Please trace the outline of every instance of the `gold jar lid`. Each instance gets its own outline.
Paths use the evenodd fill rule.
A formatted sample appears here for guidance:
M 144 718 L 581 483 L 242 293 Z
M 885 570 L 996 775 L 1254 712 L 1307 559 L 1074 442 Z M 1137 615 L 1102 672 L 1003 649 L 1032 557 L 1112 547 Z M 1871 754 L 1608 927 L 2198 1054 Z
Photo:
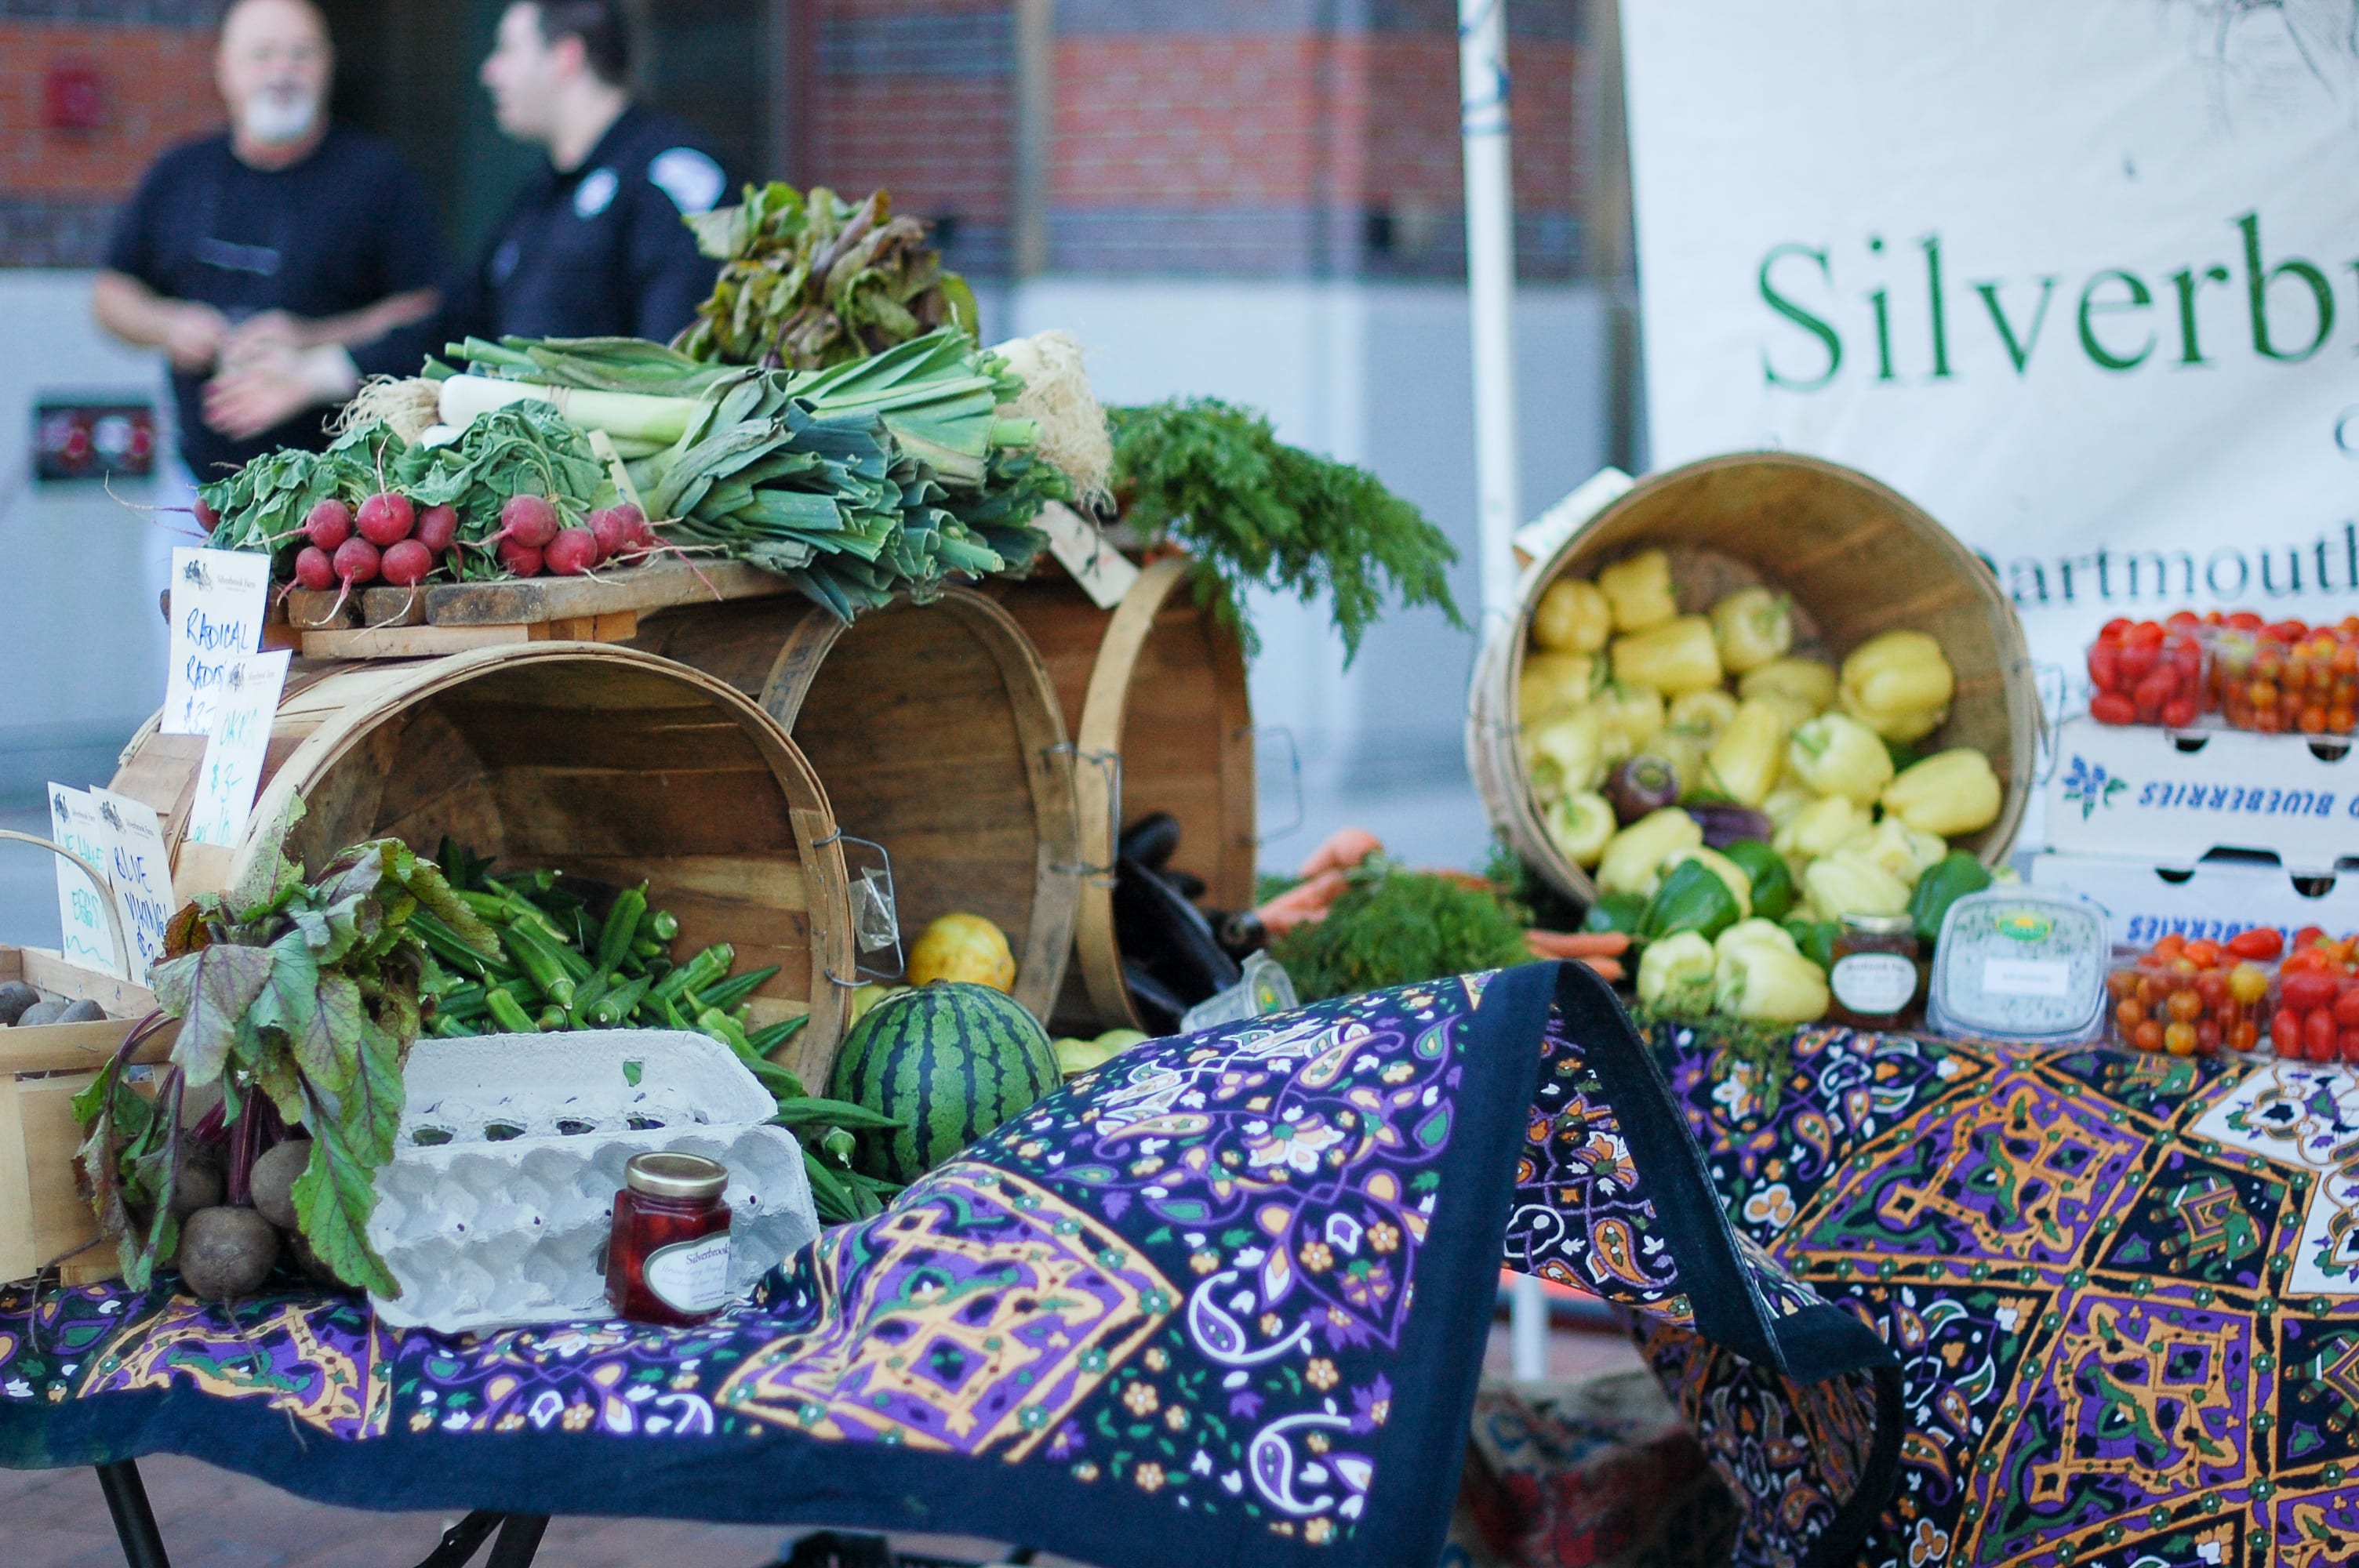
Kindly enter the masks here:
M 651 1197 L 694 1200 L 716 1197 L 723 1192 L 729 1176 L 725 1165 L 705 1157 L 685 1152 L 652 1152 L 634 1155 L 625 1165 L 625 1182 L 630 1190 Z
M 1843 929 L 1867 935 L 1893 935 L 1911 933 L 1914 929 L 1914 918 L 1907 914 L 1847 914 L 1843 916 L 1840 924 Z

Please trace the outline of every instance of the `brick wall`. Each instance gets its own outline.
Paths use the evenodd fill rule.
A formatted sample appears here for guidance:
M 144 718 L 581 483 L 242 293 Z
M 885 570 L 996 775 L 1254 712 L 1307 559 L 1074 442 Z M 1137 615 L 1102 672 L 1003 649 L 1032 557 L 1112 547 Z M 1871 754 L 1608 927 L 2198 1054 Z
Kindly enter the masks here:
M 76 266 L 95 265 L 103 251 L 116 209 L 159 150 L 216 126 L 222 117 L 212 86 L 211 7 L 149 3 L 102 5 L 92 0 L 54 0 L 49 4 L 0 0 L 0 266 Z M 45 86 L 53 69 L 94 70 L 102 85 L 103 119 L 95 130 L 56 130 L 45 124 Z M 133 21 L 91 19 L 99 11 L 132 15 Z

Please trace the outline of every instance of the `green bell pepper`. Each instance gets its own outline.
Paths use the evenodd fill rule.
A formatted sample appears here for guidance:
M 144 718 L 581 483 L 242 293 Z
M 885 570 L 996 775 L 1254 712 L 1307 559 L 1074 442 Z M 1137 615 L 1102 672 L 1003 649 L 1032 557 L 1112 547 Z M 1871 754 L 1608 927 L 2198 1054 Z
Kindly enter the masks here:
M 1748 879 L 1754 915 L 1773 921 L 1782 920 L 1794 904 L 1795 892 L 1790 870 L 1781 856 L 1767 843 L 1752 838 L 1731 842 L 1722 847 L 1721 853 L 1743 871 Z
M 1724 880 L 1708 865 L 1698 860 L 1680 860 L 1665 877 L 1646 909 L 1638 934 L 1644 940 L 1657 940 L 1682 931 L 1694 931 L 1707 941 L 1745 916 L 1743 910 Z
M 1785 920 L 1782 926 L 1795 940 L 1799 952 L 1823 969 L 1831 971 L 1833 964 L 1832 948 L 1841 930 L 1840 923 L 1831 921 L 1817 921 L 1798 917 Z
M 1944 918 L 1951 905 L 1959 898 L 1988 888 L 1992 882 L 1991 871 L 1974 856 L 1964 851 L 1951 851 L 1922 873 L 1911 896 L 1909 911 L 1922 952 L 1932 954 Z
M 1647 907 L 1647 901 L 1643 895 L 1633 892 L 1605 892 L 1589 907 L 1582 923 L 1582 930 L 1593 933 L 1617 932 L 1633 935 L 1638 932 Z

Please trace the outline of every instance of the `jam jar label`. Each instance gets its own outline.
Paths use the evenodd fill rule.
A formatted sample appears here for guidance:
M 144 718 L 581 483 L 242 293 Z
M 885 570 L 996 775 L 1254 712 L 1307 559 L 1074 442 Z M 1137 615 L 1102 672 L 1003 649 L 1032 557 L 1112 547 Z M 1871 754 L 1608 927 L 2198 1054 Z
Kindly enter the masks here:
M 1834 964 L 1830 978 L 1831 989 L 1843 1008 L 1855 1015 L 1869 1016 L 1897 1013 L 1909 1002 L 1917 984 L 1917 972 L 1913 962 L 1897 954 L 1862 952 L 1846 955 Z
M 676 1243 L 652 1251 L 645 1261 L 644 1277 L 649 1292 L 669 1307 L 685 1316 L 715 1313 L 727 1302 L 731 1237 L 725 1230 L 691 1241 Z

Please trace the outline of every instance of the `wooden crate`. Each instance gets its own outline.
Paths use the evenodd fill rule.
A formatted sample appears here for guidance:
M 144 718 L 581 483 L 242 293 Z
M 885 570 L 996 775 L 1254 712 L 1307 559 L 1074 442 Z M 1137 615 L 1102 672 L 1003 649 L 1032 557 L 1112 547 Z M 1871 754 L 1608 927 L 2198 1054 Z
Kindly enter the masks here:
M 58 1260 L 64 1283 L 79 1286 L 112 1278 L 119 1271 L 112 1245 L 86 1247 L 99 1235 L 95 1216 L 79 1190 L 72 1158 L 82 1139 L 71 1104 L 119 1047 L 132 1028 L 156 1006 L 152 991 L 72 966 L 44 950 L 0 946 L 0 984 L 17 979 L 60 994 L 95 1001 L 111 1014 L 104 1022 L 0 1030 L 0 1280 L 22 1280 Z M 167 1060 L 177 1030 L 167 1028 L 145 1042 L 133 1060 L 151 1065 Z
M 545 641 L 626 642 L 637 635 L 640 614 L 670 608 L 779 595 L 791 588 L 785 579 L 744 563 L 664 561 L 588 578 L 547 578 L 429 586 L 423 589 L 372 588 L 352 596 L 297 589 L 286 595 L 286 611 L 306 659 L 337 660 L 430 657 L 486 647 Z

